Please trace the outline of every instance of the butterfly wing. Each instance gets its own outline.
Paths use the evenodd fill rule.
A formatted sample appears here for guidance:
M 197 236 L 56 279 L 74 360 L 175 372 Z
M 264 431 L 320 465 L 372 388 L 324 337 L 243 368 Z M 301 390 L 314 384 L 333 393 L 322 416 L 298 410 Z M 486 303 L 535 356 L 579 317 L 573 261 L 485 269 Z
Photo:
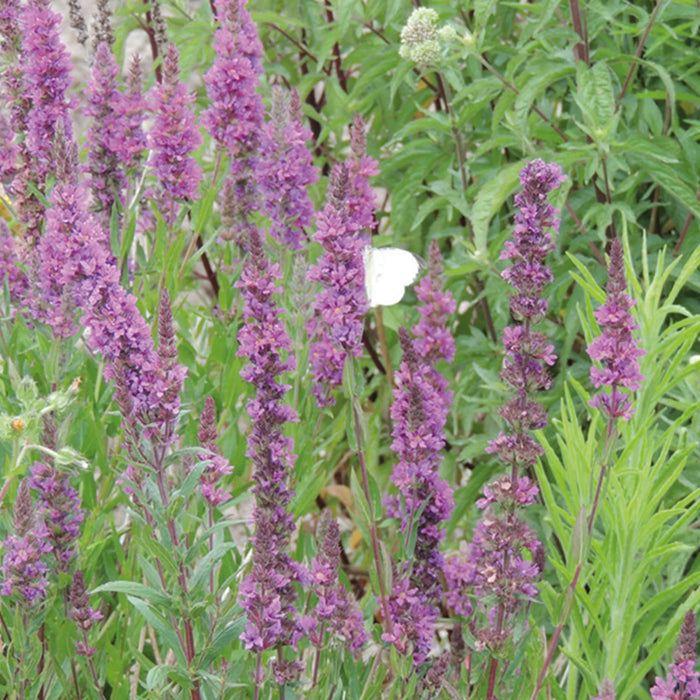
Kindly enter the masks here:
M 365 282 L 367 295 L 371 307 L 380 306 L 388 306 L 398 303 L 403 297 L 406 287 L 416 279 L 420 270 L 420 263 L 418 258 L 410 252 L 397 248 L 373 248 L 368 246 L 364 251 L 365 273 Z

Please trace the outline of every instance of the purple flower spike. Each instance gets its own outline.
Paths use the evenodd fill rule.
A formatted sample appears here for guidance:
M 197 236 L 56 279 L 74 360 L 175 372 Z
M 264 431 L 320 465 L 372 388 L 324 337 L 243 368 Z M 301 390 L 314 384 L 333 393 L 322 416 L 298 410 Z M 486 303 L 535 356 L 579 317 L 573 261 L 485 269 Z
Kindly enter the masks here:
M 94 208 L 99 212 L 102 225 L 108 227 L 114 202 L 119 202 L 123 209 L 126 204 L 126 193 L 127 175 L 135 170 L 141 161 L 146 145 L 146 138 L 142 126 L 147 107 L 145 99 L 141 93 L 141 70 L 138 56 L 132 60 L 126 93 L 118 90 L 118 68 L 108 44 L 102 41 L 97 49 L 92 75 L 86 94 L 88 102 L 85 109 L 85 115 L 93 117 L 93 124 L 88 130 L 88 160 L 87 169 L 90 174 Z
M 591 700 L 615 700 L 615 694 L 614 687 L 608 678 L 605 678 L 601 684 L 600 691 L 598 695 L 591 698 Z
M 295 521 L 287 509 L 292 494 L 287 485 L 293 464 L 293 441 L 282 434 L 285 422 L 298 420 L 295 411 L 281 401 L 290 387 L 279 381 L 283 374 L 294 367 L 293 357 L 289 355 L 291 342 L 281 319 L 282 312 L 273 297 L 281 291 L 276 282 L 281 276 L 279 264 L 270 265 L 265 255 L 259 235 L 256 231 L 249 239 L 248 257 L 240 279 L 235 286 L 242 290 L 244 324 L 239 333 L 237 355 L 249 358 L 249 363 L 241 372 L 241 377 L 256 388 L 256 395 L 247 405 L 252 424 L 247 455 L 252 459 L 255 499 L 255 530 L 252 569 L 240 587 L 240 601 L 247 614 L 246 630 L 241 636 L 247 649 L 259 652 L 281 644 L 295 644 L 301 634 L 293 618 L 296 595 L 293 585 L 302 572 L 287 553 Z M 280 656 L 273 671 L 278 679 L 286 678 L 288 673 L 294 676 L 298 670 L 294 664 L 288 667 Z
M 323 632 L 326 627 L 343 641 L 345 646 L 354 652 L 358 652 L 370 637 L 364 627 L 361 611 L 355 601 L 338 579 L 338 571 L 340 563 L 340 534 L 337 522 L 331 518 L 329 511 L 325 509 L 318 527 L 318 535 L 319 549 L 312 563 L 310 574 L 311 589 L 318 599 L 313 616 L 305 621 L 311 641 L 319 647 L 323 647 Z
M 205 401 L 205 405 L 200 418 L 200 425 L 198 435 L 198 439 L 201 446 L 209 451 L 198 455 L 200 460 L 209 462 L 200 479 L 202 494 L 213 508 L 231 499 L 231 495 L 217 485 L 222 476 L 230 474 L 234 469 L 221 454 L 215 442 L 218 436 L 216 428 L 216 416 L 214 399 L 209 395 Z
M 69 564 L 75 553 L 74 545 L 80 534 L 80 525 L 84 519 L 84 513 L 80 506 L 80 498 L 78 492 L 70 486 L 69 477 L 40 462 L 35 462 L 31 469 L 30 486 L 38 492 L 38 512 L 49 530 L 48 539 L 57 562 L 58 571 L 68 572 Z
M 271 233 L 274 239 L 296 250 L 301 249 L 304 227 L 309 227 L 315 210 L 308 194 L 308 186 L 317 183 L 319 170 L 312 163 L 312 155 L 306 144 L 313 136 L 302 124 L 301 105 L 297 91 L 293 90 L 288 100 L 280 87 L 273 90 L 272 117 L 262 128 L 260 151 L 256 177 L 263 200 L 263 207 L 271 221 Z
M 14 534 L 9 535 L 3 542 L 5 554 L 0 570 L 3 576 L 0 595 L 11 596 L 15 592 L 20 593 L 22 602 L 29 604 L 42 600 L 46 595 L 48 587 L 48 568 L 43 558 L 52 551 L 49 531 L 43 521 L 35 524 L 35 513 L 29 489 L 29 482 L 25 479 L 20 484 L 17 494 L 14 511 Z
M 542 571 L 544 560 L 542 545 L 521 518 L 521 510 L 535 500 L 538 486 L 520 473 L 533 465 L 543 451 L 530 432 L 547 426 L 546 410 L 531 396 L 549 388 L 551 381 L 547 369 L 557 358 L 546 335 L 533 330 L 533 326 L 543 320 L 548 304 L 542 296 L 545 286 L 553 277 L 544 259 L 555 248 L 549 229 L 558 230 L 557 212 L 548 202 L 547 195 L 566 179 L 558 165 L 545 163 L 539 159 L 527 163 L 520 173 L 522 191 L 515 196 L 517 208 L 513 238 L 505 243 L 501 259 L 512 260 L 502 276 L 515 290 L 510 299 L 510 309 L 516 324 L 503 330 L 505 357 L 501 378 L 512 388 L 512 399 L 499 411 L 506 422 L 506 430 L 488 444 L 486 452 L 497 454 L 510 471 L 484 488 L 484 496 L 475 504 L 484 512 L 474 531 L 472 541 L 456 555 L 448 558 L 444 571 L 448 587 L 446 602 L 459 614 L 468 614 L 473 606 L 466 598 L 470 591 L 484 619 L 473 625 L 477 649 L 486 649 L 492 654 L 490 678 L 494 678 L 500 652 L 515 632 L 518 614 L 525 603 L 537 595 L 536 581 Z M 491 684 L 486 693 L 494 692 Z
M 194 95 L 189 93 L 187 86 L 179 80 L 178 50 L 174 44 L 170 44 L 165 55 L 163 63 L 163 83 L 154 89 L 152 109 L 155 115 L 153 127 L 149 134 L 149 144 L 153 152 L 152 165 L 161 187 L 171 201 L 175 199 L 191 199 L 198 196 L 197 191 L 202 175 L 202 170 L 191 155 L 202 144 L 202 137 L 195 125 L 195 114 L 188 105 L 195 99 Z
M 455 503 L 452 488 L 439 474 L 444 444 L 444 429 L 452 398 L 447 381 L 434 364 L 441 360 L 451 361 L 454 356 L 454 341 L 447 327 L 448 316 L 456 309 L 451 293 L 444 291 L 442 262 L 437 242 L 432 242 L 430 252 L 429 275 L 416 286 L 417 296 L 422 303 L 419 309 L 421 319 L 413 329 L 414 338 L 403 328 L 399 329 L 399 337 L 404 356 L 397 374 L 391 416 L 394 425 L 392 448 L 399 458 L 391 477 L 399 492 L 399 499 L 386 499 L 387 514 L 400 518 L 402 531 L 408 539 L 415 529 L 415 545 L 405 569 L 396 573 L 397 581 L 389 599 L 389 607 L 392 617 L 392 629 L 382 638 L 395 644 L 402 653 L 412 652 L 415 665 L 421 664 L 429 652 L 439 611 L 441 587 L 440 574 L 445 562 L 438 546 L 445 536 L 441 524 L 449 519 Z
M 92 647 L 87 644 L 87 634 L 96 623 L 103 618 L 103 614 L 89 606 L 89 599 L 86 589 L 82 571 L 78 570 L 74 575 L 70 587 L 69 595 L 70 613 L 70 617 L 76 624 L 83 638 L 76 643 L 76 652 L 89 658 L 96 653 L 96 648 Z
M 118 98 L 117 79 L 119 71 L 115 60 L 107 44 L 102 42 L 97 49 L 92 70 L 92 79 L 88 84 L 86 92 L 87 104 L 83 113 L 94 119 L 87 132 L 88 152 L 88 170 L 91 176 L 91 186 L 95 208 L 101 212 L 100 219 L 103 225 L 109 225 L 113 204 L 119 198 L 125 183 L 125 177 L 121 171 L 120 162 L 110 146 L 112 139 L 110 134 L 113 130 L 116 119 L 113 107 Z
M 697 659 L 696 650 L 696 633 L 695 616 L 693 610 L 688 610 L 681 627 L 678 645 L 674 654 L 674 663 L 670 664 L 670 671 L 665 680 L 659 677 L 655 678 L 655 683 L 650 692 L 653 700 L 689 700 L 693 698 L 700 698 L 700 673 L 695 670 Z
M 264 106 L 260 97 L 256 92 L 260 76 L 263 72 L 261 59 L 263 51 L 256 27 L 247 9 L 245 0 L 216 0 L 217 16 L 219 27 L 215 32 L 214 46 L 217 56 L 211 68 L 204 77 L 211 106 L 202 113 L 202 124 L 224 150 L 233 158 L 232 171 L 236 174 L 247 158 L 257 150 L 257 145 L 263 123 Z
M 379 172 L 378 163 L 366 153 L 366 138 L 364 121 L 360 115 L 356 115 L 350 130 L 351 141 L 350 148 L 350 157 L 347 163 L 348 168 L 349 186 L 347 200 L 349 212 L 349 227 L 352 232 L 361 231 L 370 234 L 377 228 L 377 222 L 374 214 L 376 207 L 376 198 L 369 181 L 370 177 L 376 176 Z
M 116 100 L 113 106 L 115 117 L 112 123 L 112 127 L 107 135 L 106 147 L 114 154 L 126 174 L 137 172 L 142 163 L 147 145 L 147 139 L 143 128 L 143 124 L 147 111 L 147 102 L 142 92 L 142 70 L 139 55 L 134 55 L 131 60 L 127 78 L 125 92 L 119 92 L 115 95 Z
M 332 391 L 341 384 L 344 364 L 348 354 L 360 356 L 362 349 L 363 318 L 369 308 L 364 288 L 364 275 L 363 250 L 369 243 L 369 237 L 357 226 L 352 223 L 347 202 L 348 184 L 348 172 L 345 165 L 339 164 L 332 169 L 326 206 L 317 217 L 317 229 L 313 238 L 322 245 L 324 252 L 308 273 L 308 280 L 321 283 L 322 288 L 312 306 L 315 312 L 307 327 L 311 339 L 310 362 L 314 379 L 313 391 L 321 407 L 335 402 Z
M 24 85 L 25 97 L 31 104 L 27 117 L 27 144 L 34 161 L 37 174 L 42 178 L 49 172 L 54 170 L 53 141 L 61 123 L 70 139 L 70 105 L 66 95 L 71 85 L 71 63 L 69 54 L 61 39 L 60 32 L 61 16 L 51 10 L 49 0 L 34 0 L 23 8 L 20 18 L 24 72 Z
M 632 401 L 627 394 L 620 391 L 622 387 L 632 392 L 638 390 L 644 377 L 640 372 L 638 358 L 646 354 L 645 350 L 639 348 L 631 333 L 638 328 L 629 312 L 635 303 L 626 292 L 626 285 L 622 245 L 618 238 L 611 243 L 606 302 L 596 310 L 595 317 L 603 331 L 588 347 L 587 351 L 591 359 L 602 364 L 602 368 L 592 367 L 590 373 L 591 382 L 596 389 L 606 385 L 612 389 L 610 394 L 601 392 L 594 396 L 589 405 L 595 408 L 600 408 L 609 419 L 620 417 L 628 421 L 634 412 Z

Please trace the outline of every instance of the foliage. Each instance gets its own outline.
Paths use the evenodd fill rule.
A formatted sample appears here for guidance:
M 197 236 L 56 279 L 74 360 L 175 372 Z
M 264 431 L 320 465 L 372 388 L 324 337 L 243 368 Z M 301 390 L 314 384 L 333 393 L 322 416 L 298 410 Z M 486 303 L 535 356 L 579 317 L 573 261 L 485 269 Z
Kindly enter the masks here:
M 0 596 L 0 687 L 7 698 L 474 697 L 546 697 L 576 699 L 600 694 L 607 677 L 619 698 L 646 698 L 670 662 L 686 612 L 700 609 L 698 549 L 700 250 L 697 42 L 700 8 L 690 2 L 503 2 L 479 0 L 464 6 L 437 0 L 418 18 L 427 25 L 403 32 L 414 6 L 407 0 L 251 2 L 252 23 L 231 9 L 239 3 L 119 2 L 111 19 L 116 83 L 102 114 L 89 81 L 23 100 L 14 80 L 35 34 L 13 35 L 13 13 L 43 10 L 44 2 L 0 0 L 0 130 L 8 147 L 0 156 L 0 280 L 0 437 L 2 558 L 25 526 L 19 489 L 38 462 L 79 491 L 84 517 L 69 568 L 50 562 L 46 597 L 27 603 L 16 591 Z M 559 165 L 568 180 L 549 197 L 561 212 L 544 325 L 557 357 L 549 390 L 538 394 L 550 420 L 535 433 L 543 452 L 529 473 L 541 492 L 522 515 L 544 550 L 538 598 L 521 596 L 509 638 L 483 643 L 489 611 L 473 587 L 466 596 L 475 614 L 457 613 L 448 590 L 430 591 L 428 658 L 414 637 L 390 634 L 389 618 L 408 624 L 421 554 L 421 533 L 442 480 L 454 491 L 454 507 L 431 546 L 450 559 L 478 533 L 485 487 L 504 469 L 487 445 L 499 435 L 506 396 L 501 335 L 513 323 L 501 254 L 511 234 L 519 172 L 536 157 Z M 350 282 L 320 293 L 329 235 L 343 226 L 353 238 L 345 257 L 350 269 L 370 232 L 374 247 L 392 244 L 427 259 L 426 281 L 442 279 L 429 247 L 436 241 L 444 264 L 444 292 L 455 298 L 439 314 L 455 341 L 455 352 L 415 358 L 428 291 L 409 287 L 400 305 L 367 310 L 364 298 L 347 301 L 340 326 L 313 320 Z M 591 400 L 589 344 L 602 332 L 596 311 L 604 302 L 612 240 L 621 240 L 643 379 L 630 420 L 610 420 Z M 397 447 L 399 405 L 417 406 L 399 394 L 419 373 L 445 405 L 442 455 L 413 515 L 394 467 L 413 458 Z M 245 109 L 250 128 L 233 135 L 215 130 L 211 86 L 225 7 L 249 83 L 226 108 Z M 343 349 L 333 401 L 319 408 L 314 330 Z M 255 641 L 255 594 L 275 589 L 281 601 L 268 641 Z M 141 44 L 145 102 L 128 101 L 133 44 Z M 82 263 L 53 284 L 64 229 Z M 283 236 L 285 203 L 292 201 L 304 237 L 299 250 Z M 40 148 L 24 134 L 36 126 L 43 99 L 60 105 L 39 122 L 46 134 Z M 150 134 L 133 162 L 118 149 L 141 128 Z M 86 580 L 90 606 L 70 591 L 78 570 Z M 149 116 L 119 133 L 118 112 Z M 70 291 L 96 277 L 103 297 Z M 308 134 L 296 122 L 294 97 L 279 98 L 295 87 Z M 109 36 L 103 4 L 93 35 Z M 76 314 L 77 332 L 63 332 L 62 315 Z M 326 510 L 338 521 L 339 545 L 329 534 Z M 102 614 L 82 627 L 76 608 Z M 399 50 L 428 36 L 428 51 Z M 74 47 L 92 66 L 95 46 Z M 72 108 L 73 136 L 59 116 Z M 58 49 L 50 69 L 60 75 L 63 60 Z M 405 409 L 414 430 L 422 420 Z M 524 558 L 539 565 L 535 546 Z M 66 16 L 61 35 L 73 36 Z

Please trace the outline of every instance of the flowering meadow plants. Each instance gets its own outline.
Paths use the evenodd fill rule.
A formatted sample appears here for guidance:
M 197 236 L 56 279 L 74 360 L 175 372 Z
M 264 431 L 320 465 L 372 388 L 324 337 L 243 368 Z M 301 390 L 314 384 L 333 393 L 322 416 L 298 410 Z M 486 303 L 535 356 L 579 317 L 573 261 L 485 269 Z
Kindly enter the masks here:
M 477 2 L 459 7 L 445 0 L 415 9 L 411 2 L 240 0 L 68 3 L 64 11 L 47 0 L 0 0 L 0 468 L 0 695 L 17 699 L 105 698 L 433 698 L 680 699 L 700 697 L 696 620 L 700 601 L 700 347 L 700 233 L 697 52 L 700 9 L 686 2 Z M 366 284 L 404 285 L 399 254 L 366 276 L 367 247 L 390 244 L 418 255 L 422 272 L 397 305 L 372 307 Z

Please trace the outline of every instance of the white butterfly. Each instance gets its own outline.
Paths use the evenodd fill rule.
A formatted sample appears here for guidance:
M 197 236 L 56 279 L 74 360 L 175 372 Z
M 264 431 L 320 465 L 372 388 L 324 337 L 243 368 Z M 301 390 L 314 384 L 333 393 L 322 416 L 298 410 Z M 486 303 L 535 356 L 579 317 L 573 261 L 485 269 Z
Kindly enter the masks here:
M 366 246 L 363 251 L 363 257 L 365 272 L 365 287 L 370 307 L 383 306 L 389 306 L 400 302 L 408 285 L 414 282 L 418 275 L 422 265 L 420 259 L 412 253 L 402 249 L 389 247 L 377 248 Z

